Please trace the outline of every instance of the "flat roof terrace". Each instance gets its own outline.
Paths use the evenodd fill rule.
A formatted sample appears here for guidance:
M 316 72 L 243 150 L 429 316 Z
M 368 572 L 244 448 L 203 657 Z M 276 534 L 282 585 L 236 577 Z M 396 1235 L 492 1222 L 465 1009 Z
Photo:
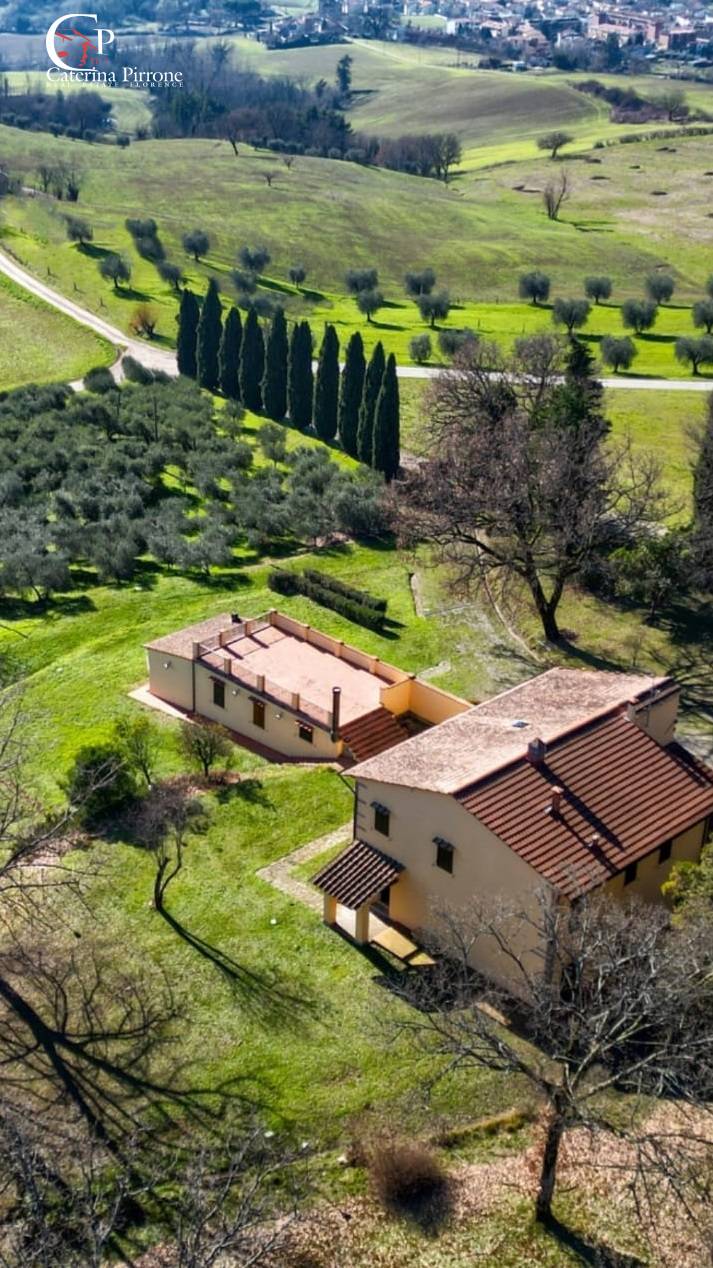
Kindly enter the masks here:
M 413 678 L 410 674 L 273 609 L 261 617 L 244 620 L 224 613 L 149 642 L 147 650 L 191 660 L 307 716 L 319 724 L 331 726 L 333 718 L 333 690 L 338 687 L 341 694 L 339 715 L 342 726 L 356 721 L 379 707 L 383 690 Z
M 244 677 L 244 669 L 257 680 L 264 676 L 266 692 L 275 687 L 284 692 L 298 694 L 306 712 L 314 705 L 328 716 L 331 712 L 333 687 L 341 689 L 341 723 L 353 721 L 379 706 L 381 690 L 392 681 L 380 673 L 378 667 L 373 671 L 354 664 L 326 648 L 316 645 L 273 625 L 266 626 L 223 642 L 220 648 L 202 655 L 201 662 L 239 679 Z M 229 670 L 225 658 L 230 660 Z

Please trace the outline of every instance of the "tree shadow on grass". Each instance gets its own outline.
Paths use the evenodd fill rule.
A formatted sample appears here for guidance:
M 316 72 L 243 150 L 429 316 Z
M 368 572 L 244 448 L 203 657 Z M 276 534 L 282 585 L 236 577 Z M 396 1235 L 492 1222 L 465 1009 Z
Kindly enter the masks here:
M 591 1265 L 591 1268 L 645 1268 L 645 1261 L 636 1256 L 621 1252 L 606 1246 L 590 1242 L 552 1215 L 546 1223 L 545 1226 L 550 1235 L 558 1242 L 576 1255 L 582 1264 Z
M 67 594 L 54 596 L 44 599 L 17 597 L 0 597 L 0 618 L 7 620 L 34 618 L 41 615 L 44 619 L 80 615 L 95 611 L 95 603 L 86 595 Z
M 215 799 L 220 805 L 224 805 L 233 800 L 243 801 L 253 805 L 258 805 L 265 809 L 274 809 L 274 803 L 264 788 L 263 782 L 257 777 L 241 777 L 235 781 L 222 784 L 215 789 Z
M 589 233 L 610 233 L 614 232 L 614 226 L 612 222 L 604 220 L 583 220 L 577 221 L 561 222 L 568 223 L 575 229 L 580 232 Z
M 248 969 L 228 954 L 191 931 L 179 921 L 166 909 L 162 907 L 160 914 L 165 921 L 184 942 L 216 968 L 226 980 L 235 996 L 251 1013 L 265 1023 L 296 1028 L 308 1019 L 316 1017 L 318 1010 L 316 1000 L 305 992 L 298 994 L 280 983 L 275 976 Z
M 135 302 L 149 302 L 153 298 L 151 294 L 147 292 L 137 290 L 132 287 L 121 286 L 113 289 L 114 296 L 119 299 L 128 300 Z

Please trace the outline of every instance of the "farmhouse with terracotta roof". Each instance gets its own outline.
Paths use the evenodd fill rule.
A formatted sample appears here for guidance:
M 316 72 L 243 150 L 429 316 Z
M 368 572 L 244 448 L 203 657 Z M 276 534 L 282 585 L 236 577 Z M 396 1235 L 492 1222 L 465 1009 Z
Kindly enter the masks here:
M 255 747 L 275 758 L 353 763 L 375 755 L 470 707 L 468 702 L 275 610 L 251 619 L 224 613 L 148 642 L 149 695 L 187 714 L 218 722 L 232 732 L 236 740 Z
M 359 941 L 369 941 L 371 915 L 405 933 L 417 935 L 433 923 L 439 906 L 461 906 L 473 898 L 504 896 L 535 916 L 541 890 L 550 893 L 553 902 L 570 902 L 586 892 L 604 890 L 613 896 L 635 893 L 655 902 L 675 860 L 696 860 L 713 824 L 713 773 L 674 739 L 680 689 L 671 679 L 629 674 L 552 669 L 356 765 L 349 773 L 355 780 L 354 842 L 313 879 L 324 896 L 324 921 L 348 928 Z M 507 980 L 507 967 L 496 945 L 477 945 L 473 966 L 492 977 Z M 542 964 L 543 948 L 532 942 L 532 930 L 523 935 L 522 954 Z
M 499 894 L 534 914 L 543 889 L 561 904 L 593 890 L 658 900 L 674 860 L 697 860 L 713 824 L 713 773 L 674 739 L 680 691 L 672 678 L 554 668 L 476 706 L 275 610 L 254 619 L 224 613 L 147 643 L 150 700 L 163 701 L 187 716 L 221 722 L 237 740 L 277 760 L 336 761 L 354 782 L 353 842 L 313 879 L 323 896 L 325 921 L 350 933 L 360 943 L 377 939 L 408 956 L 440 907 Z M 495 945 L 478 945 L 473 966 L 494 977 L 507 976 Z M 522 953 L 541 960 L 543 948 L 527 944 Z

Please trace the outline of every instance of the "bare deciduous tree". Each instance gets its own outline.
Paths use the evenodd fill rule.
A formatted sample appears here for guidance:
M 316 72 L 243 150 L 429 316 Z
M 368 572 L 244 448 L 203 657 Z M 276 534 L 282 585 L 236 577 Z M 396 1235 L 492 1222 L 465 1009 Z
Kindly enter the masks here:
M 562 167 L 557 180 L 548 183 L 543 192 L 543 201 L 548 218 L 553 221 L 557 221 L 562 207 L 571 196 L 571 186 L 566 168 Z
M 563 367 L 561 346 L 554 337 L 523 341 L 509 362 L 495 348 L 479 344 L 463 353 L 454 367 L 438 376 L 429 392 L 426 435 L 429 456 L 406 479 L 397 510 L 403 540 L 432 542 L 438 560 L 448 566 L 455 592 L 471 592 L 497 578 L 502 592 L 513 587 L 529 590 L 548 641 L 560 639 L 556 613 L 565 589 L 615 532 L 627 535 L 644 523 L 657 523 L 665 512 L 656 463 L 648 455 L 634 453 L 629 441 L 603 444 L 607 426 L 597 410 L 576 417 L 578 388 L 559 379 Z
M 561 1140 L 566 1129 L 578 1126 L 624 1138 L 632 1149 L 632 1180 L 638 1199 L 652 1208 L 668 1191 L 691 1213 L 706 1194 L 707 1164 L 713 1163 L 713 1121 L 708 1103 L 713 1095 L 713 947 L 710 925 L 693 923 L 671 930 L 666 909 L 634 901 L 625 904 L 602 898 L 581 896 L 573 905 L 558 902 L 548 889 L 527 910 L 504 902 L 440 913 L 432 946 L 438 965 L 429 975 L 403 974 L 398 987 L 415 1009 L 395 1023 L 409 1034 L 440 1077 L 455 1069 L 491 1070 L 524 1077 L 549 1109 L 535 1210 L 540 1221 L 551 1218 Z M 497 952 L 505 989 L 476 978 L 470 965 L 482 944 Z M 676 1102 L 676 1119 L 660 1128 L 651 1112 L 656 1097 Z
M 171 784 L 155 784 L 142 802 L 135 818 L 135 830 L 138 837 L 153 854 L 156 868 L 154 883 L 154 905 L 157 911 L 163 912 L 166 892 L 171 882 L 178 876 L 183 866 L 185 847 L 190 836 L 204 829 L 208 819 L 207 813 L 198 798 L 192 797 L 179 787 Z

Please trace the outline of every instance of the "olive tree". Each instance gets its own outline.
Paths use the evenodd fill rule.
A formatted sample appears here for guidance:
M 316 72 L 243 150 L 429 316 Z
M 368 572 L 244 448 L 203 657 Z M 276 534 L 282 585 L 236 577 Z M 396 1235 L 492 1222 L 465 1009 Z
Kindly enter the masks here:
M 713 331 L 713 299 L 709 299 L 696 302 L 693 306 L 692 313 L 693 323 L 696 328 L 704 328 L 709 336 Z
M 617 373 L 622 369 L 628 370 L 637 354 L 637 348 L 632 339 L 627 336 L 604 336 L 600 346 L 602 360 Z
M 611 296 L 613 287 L 611 279 L 606 276 L 590 276 L 585 279 L 584 284 L 585 296 L 598 304 L 603 300 L 608 300 Z
M 545 134 L 538 138 L 537 143 L 538 149 L 545 151 L 549 151 L 551 159 L 556 159 L 559 152 L 564 146 L 570 144 L 574 139 L 573 135 L 567 132 L 560 130 L 554 130 Z
M 621 308 L 622 321 L 625 328 L 633 329 L 637 335 L 641 334 L 654 326 L 658 312 L 658 305 L 652 300 L 631 299 L 624 302 Z
M 669 302 L 673 295 L 675 287 L 675 281 L 670 275 L 662 273 L 655 273 L 647 276 L 645 280 L 645 286 L 648 298 L 657 304 Z
M 522 275 L 519 280 L 518 291 L 521 298 L 530 300 L 533 305 L 537 305 L 546 302 L 549 296 L 551 283 L 549 276 L 538 270 L 534 270 Z
M 713 363 L 713 336 L 705 335 L 698 338 L 684 336 L 677 339 L 675 345 L 675 355 L 677 360 L 682 363 L 688 363 L 691 367 L 693 375 L 698 375 L 701 366 Z
M 577 299 L 557 298 L 554 302 L 552 312 L 552 318 L 555 325 L 564 325 L 571 336 L 575 329 L 580 329 L 586 324 L 591 310 L 589 302 L 585 299 Z

